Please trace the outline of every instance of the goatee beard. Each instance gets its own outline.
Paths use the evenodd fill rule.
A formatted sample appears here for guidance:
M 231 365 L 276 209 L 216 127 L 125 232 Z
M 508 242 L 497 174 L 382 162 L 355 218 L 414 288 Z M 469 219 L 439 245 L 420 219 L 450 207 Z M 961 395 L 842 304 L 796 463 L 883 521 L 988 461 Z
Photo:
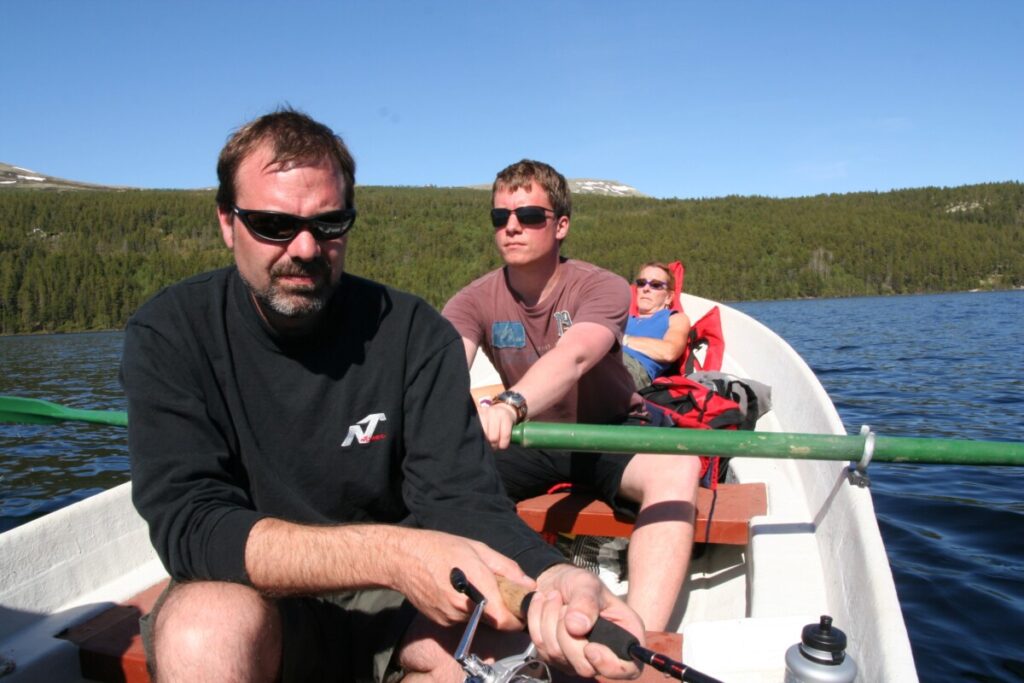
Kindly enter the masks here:
M 270 274 L 270 283 L 265 289 L 256 289 L 250 283 L 246 283 L 261 309 L 287 319 L 294 319 L 312 316 L 323 310 L 336 288 L 336 284 L 330 282 L 330 270 L 325 263 L 316 261 L 305 263 L 291 263 L 273 269 Z M 286 289 L 279 282 L 280 278 L 289 276 L 306 276 L 314 278 L 314 285 L 307 287 Z

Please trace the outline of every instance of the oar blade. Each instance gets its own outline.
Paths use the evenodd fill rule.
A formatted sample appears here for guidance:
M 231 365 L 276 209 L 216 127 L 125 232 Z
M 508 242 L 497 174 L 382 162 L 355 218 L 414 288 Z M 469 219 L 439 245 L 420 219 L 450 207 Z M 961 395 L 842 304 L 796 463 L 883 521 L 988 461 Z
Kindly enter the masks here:
M 25 424 L 39 424 L 50 425 L 59 423 L 65 420 L 42 415 L 17 412 L 4 410 L 0 409 L 0 423 Z
M 39 399 L 16 397 L 0 396 L 0 422 L 26 424 L 45 424 L 50 425 L 65 421 L 76 421 L 119 426 L 127 426 L 127 414 L 122 411 L 110 411 L 75 409 Z

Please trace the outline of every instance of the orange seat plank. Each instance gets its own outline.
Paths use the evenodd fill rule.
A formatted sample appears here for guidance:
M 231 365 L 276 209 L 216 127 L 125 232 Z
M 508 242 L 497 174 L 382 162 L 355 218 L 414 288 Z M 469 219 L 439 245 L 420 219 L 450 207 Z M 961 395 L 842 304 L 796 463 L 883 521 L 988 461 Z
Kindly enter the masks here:
M 570 533 L 586 535 L 626 537 L 632 532 L 633 522 L 627 518 L 616 516 L 606 504 L 584 495 L 568 493 L 555 493 L 524 500 L 517 504 L 518 514 L 534 531 Z M 749 521 L 754 516 L 767 514 L 767 495 L 764 483 L 744 484 L 720 484 L 717 489 L 717 499 L 712 491 L 702 488 L 698 492 L 695 540 L 699 542 L 744 545 L 749 541 Z M 713 499 L 714 510 L 709 527 L 708 521 Z
M 165 580 L 83 623 L 68 630 L 61 636 L 79 646 L 79 658 L 82 676 L 88 679 L 112 683 L 149 683 L 150 679 L 146 666 L 146 661 L 140 633 L 139 618 L 150 611 L 167 584 Z

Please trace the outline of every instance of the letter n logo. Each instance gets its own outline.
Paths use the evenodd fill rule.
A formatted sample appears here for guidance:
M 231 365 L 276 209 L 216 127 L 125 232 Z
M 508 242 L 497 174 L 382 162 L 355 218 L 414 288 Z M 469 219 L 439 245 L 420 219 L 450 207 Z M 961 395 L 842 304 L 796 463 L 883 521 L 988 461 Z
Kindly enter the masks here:
M 342 442 L 341 447 L 348 447 L 355 441 L 361 444 L 370 443 L 379 422 L 386 421 L 386 417 L 384 413 L 374 413 L 367 416 L 354 425 L 350 426 L 348 433 L 344 441 Z

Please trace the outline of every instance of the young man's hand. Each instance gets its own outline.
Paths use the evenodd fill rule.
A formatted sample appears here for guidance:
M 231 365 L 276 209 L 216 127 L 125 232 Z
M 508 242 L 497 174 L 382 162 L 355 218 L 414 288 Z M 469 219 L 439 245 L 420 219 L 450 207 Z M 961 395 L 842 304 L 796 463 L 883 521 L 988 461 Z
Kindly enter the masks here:
M 515 424 L 517 416 L 516 411 L 513 407 L 501 402 L 496 402 L 489 405 L 480 405 L 478 411 L 484 434 L 491 446 L 498 451 L 509 447 L 512 428 Z

